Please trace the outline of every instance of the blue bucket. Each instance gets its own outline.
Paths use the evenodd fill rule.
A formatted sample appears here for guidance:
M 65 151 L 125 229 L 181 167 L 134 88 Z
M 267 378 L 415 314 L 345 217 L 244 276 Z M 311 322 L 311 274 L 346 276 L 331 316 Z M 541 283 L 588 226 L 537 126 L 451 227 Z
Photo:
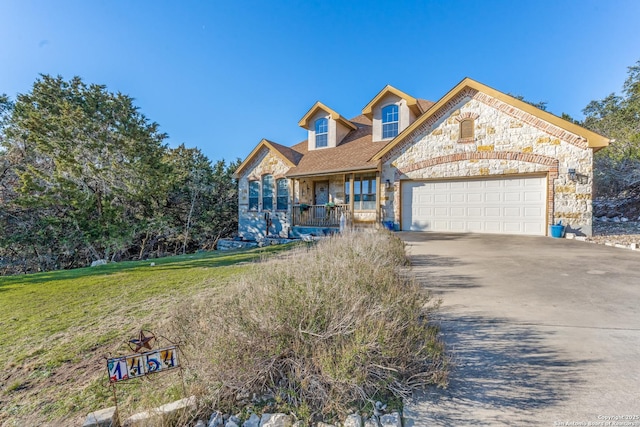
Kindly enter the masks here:
M 382 222 L 385 228 L 390 231 L 394 231 L 394 222 L 392 221 L 384 221 Z
M 563 225 L 551 225 L 550 227 L 550 231 L 551 237 L 556 238 L 562 238 L 564 233 L 565 226 Z

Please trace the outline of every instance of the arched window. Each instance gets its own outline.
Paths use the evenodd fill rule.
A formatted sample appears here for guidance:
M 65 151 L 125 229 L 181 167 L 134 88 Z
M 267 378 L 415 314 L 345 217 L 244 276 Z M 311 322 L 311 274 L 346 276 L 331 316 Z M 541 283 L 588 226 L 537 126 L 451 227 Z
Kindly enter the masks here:
M 399 116 L 398 118 L 398 106 L 394 104 L 386 106 L 382 110 L 382 139 L 391 138 L 397 136 L 398 132 Z
M 276 184 L 277 196 L 277 203 L 276 210 L 287 210 L 288 208 L 289 191 L 288 186 L 288 181 L 285 177 L 277 180 Z
M 328 143 L 328 119 L 324 118 L 321 118 L 315 121 L 315 148 L 323 147 L 327 147 Z
M 259 200 L 260 182 L 258 181 L 249 181 L 249 210 L 253 210 L 257 211 L 258 209 Z
M 273 204 L 274 184 L 272 175 L 264 175 L 262 179 L 262 210 L 273 210 Z

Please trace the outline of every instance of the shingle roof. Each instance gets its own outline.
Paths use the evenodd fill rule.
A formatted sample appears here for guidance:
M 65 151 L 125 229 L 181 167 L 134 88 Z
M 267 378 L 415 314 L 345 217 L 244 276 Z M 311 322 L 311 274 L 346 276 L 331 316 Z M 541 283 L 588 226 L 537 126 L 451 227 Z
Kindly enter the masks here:
M 304 141 L 292 147 L 296 151 L 301 152 L 303 156 L 297 165 L 289 170 L 286 176 L 300 176 L 304 175 L 333 173 L 376 168 L 377 162 L 370 160 L 377 152 L 385 146 L 386 142 L 372 142 L 371 121 L 364 116 L 360 115 L 350 120 L 358 129 L 349 133 L 337 147 L 333 148 L 307 151 L 308 142 Z
M 295 150 L 291 147 L 289 147 L 276 143 L 272 141 L 269 141 L 273 148 L 277 150 L 280 154 L 286 158 L 294 164 L 298 164 L 303 155 L 301 152 Z
M 389 141 L 372 142 L 372 121 L 364 115 L 360 115 L 348 120 L 358 128 L 351 132 L 334 148 L 308 151 L 308 140 L 303 141 L 290 148 L 301 156 L 295 167 L 291 168 L 286 175 L 290 177 L 345 172 L 359 170 L 376 169 L 377 161 L 372 159 L 374 155 L 384 148 Z M 422 99 L 416 99 L 423 112 L 435 103 Z
M 343 140 L 335 147 L 309 151 L 307 139 L 291 147 L 279 144 L 269 140 L 263 140 L 260 144 L 274 150 L 285 159 L 293 165 L 285 175 L 291 177 L 327 174 L 363 170 L 377 169 L 377 160 L 371 160 L 374 156 L 387 145 L 389 141 L 372 142 L 372 121 L 364 115 L 359 115 L 349 120 L 350 124 L 354 125 L 356 129 L 349 132 Z M 417 98 L 417 103 L 423 112 L 433 105 L 433 102 Z M 237 177 L 243 168 L 249 164 L 249 158 L 255 155 L 255 151 L 245 160 L 235 173 Z
M 435 104 L 435 102 L 430 101 L 423 99 L 417 99 L 417 102 L 421 109 L 423 113 L 427 111 L 431 106 Z

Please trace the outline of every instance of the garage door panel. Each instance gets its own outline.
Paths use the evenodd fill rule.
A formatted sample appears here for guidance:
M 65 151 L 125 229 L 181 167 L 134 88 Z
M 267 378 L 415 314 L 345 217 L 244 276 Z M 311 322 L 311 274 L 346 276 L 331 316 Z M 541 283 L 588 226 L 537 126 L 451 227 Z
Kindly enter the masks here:
M 480 218 L 482 215 L 482 211 L 483 211 L 482 207 L 468 207 L 466 211 L 466 216 L 470 218 Z
M 453 220 L 449 222 L 449 227 L 451 231 L 455 231 L 464 232 L 466 224 L 465 221 L 459 221 Z
M 481 221 L 468 221 L 466 222 L 468 231 L 473 232 L 479 232 L 479 233 L 484 231 L 483 224 Z
M 434 230 L 438 230 L 447 229 L 449 228 L 449 221 L 445 220 L 434 220 L 433 223 Z
M 450 216 L 455 217 L 464 217 L 465 215 L 466 208 L 463 206 L 455 206 L 450 208 Z
M 450 196 L 450 201 L 453 203 L 464 203 L 466 202 L 466 198 L 464 193 L 452 193 Z
M 508 218 L 509 217 L 514 217 L 518 218 L 522 216 L 522 211 L 520 207 L 504 207 L 503 210 L 504 217 Z
M 504 201 L 507 202 L 520 202 L 522 199 L 522 193 L 518 192 L 510 191 L 504 193 Z
M 501 211 L 500 207 L 488 207 L 484 209 L 484 216 L 489 217 L 500 217 L 501 215 Z
M 525 223 L 524 228 L 524 234 L 543 235 L 545 231 L 543 226 L 539 224 L 535 223 Z
M 524 217 L 527 218 L 538 218 L 544 215 L 544 212 L 542 208 L 538 207 L 525 207 L 524 212 Z
M 514 234 L 520 234 L 522 231 L 523 226 L 522 223 L 518 222 L 512 222 L 506 221 L 504 222 L 503 223 L 503 230 L 505 233 Z
M 438 218 L 439 217 L 448 217 L 449 215 L 449 208 L 447 207 L 435 207 L 433 210 L 434 213 L 434 217 Z
M 449 188 L 449 183 L 447 182 L 438 182 L 433 184 L 433 189 L 437 191 L 438 190 L 448 190 Z
M 528 191 L 524 193 L 524 200 L 528 202 L 537 202 L 543 200 L 543 194 L 538 191 L 534 192 L 532 191 Z
M 502 194 L 500 193 L 491 191 L 486 193 L 484 198 L 486 202 L 491 203 L 496 203 L 501 201 L 502 199 Z
M 413 211 L 418 214 L 418 218 L 430 217 L 434 214 L 433 209 L 433 207 L 425 206 L 414 206 Z
M 497 221 L 486 221 L 482 224 L 484 225 L 484 229 L 479 232 L 495 233 L 499 233 L 502 231 L 501 226 L 501 222 Z
M 523 184 L 520 179 L 507 179 L 502 182 L 505 189 L 506 188 L 519 188 L 523 186 Z
M 467 194 L 467 202 L 470 203 L 481 203 L 483 200 L 483 194 L 481 193 L 472 192 Z
M 508 177 L 510 178 L 466 179 L 419 182 L 406 181 L 402 186 L 402 224 L 404 230 L 447 231 L 544 235 L 546 230 L 546 177 Z
M 421 195 L 423 194 L 417 196 L 415 201 L 419 203 L 420 204 L 428 204 L 433 203 L 433 196 L 429 194 L 425 195 Z

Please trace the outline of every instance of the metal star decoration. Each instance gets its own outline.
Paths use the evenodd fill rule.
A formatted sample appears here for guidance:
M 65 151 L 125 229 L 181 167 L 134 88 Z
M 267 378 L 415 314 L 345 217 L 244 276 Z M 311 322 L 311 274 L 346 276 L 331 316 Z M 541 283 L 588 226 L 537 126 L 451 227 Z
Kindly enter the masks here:
M 129 345 L 132 350 L 136 352 L 140 352 L 140 350 L 145 349 L 151 350 L 155 341 L 156 337 L 152 332 L 148 331 L 141 330 L 138 337 L 130 340 Z

